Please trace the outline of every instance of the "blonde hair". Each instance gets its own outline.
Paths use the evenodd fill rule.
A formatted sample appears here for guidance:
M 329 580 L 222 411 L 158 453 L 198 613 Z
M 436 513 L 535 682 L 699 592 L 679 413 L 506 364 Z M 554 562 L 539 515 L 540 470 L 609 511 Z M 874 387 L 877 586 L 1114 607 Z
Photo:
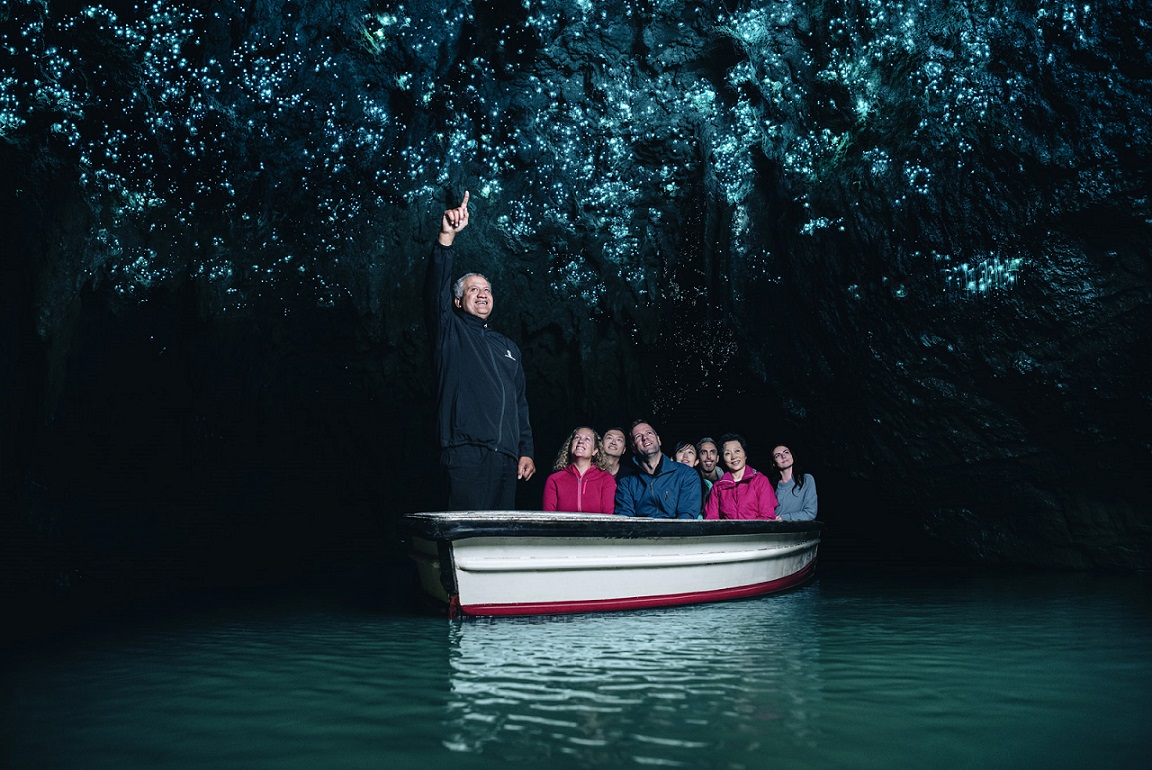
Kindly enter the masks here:
M 554 472 L 565 469 L 571 462 L 571 444 L 580 430 L 588 430 L 592 432 L 594 437 L 594 451 L 591 459 L 592 465 L 603 471 L 606 465 L 601 436 L 596 430 L 588 426 L 577 426 L 568 436 L 557 455 L 553 468 Z

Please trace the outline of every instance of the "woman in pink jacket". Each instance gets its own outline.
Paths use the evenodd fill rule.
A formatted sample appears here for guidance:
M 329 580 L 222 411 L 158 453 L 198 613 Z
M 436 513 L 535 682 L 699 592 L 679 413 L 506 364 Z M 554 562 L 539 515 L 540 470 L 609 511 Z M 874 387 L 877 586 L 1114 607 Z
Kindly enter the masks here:
M 775 519 L 778 502 L 771 482 L 767 476 L 747 465 L 747 452 L 744 438 L 736 434 L 726 434 L 720 439 L 721 453 L 727 471 L 713 486 L 705 508 L 705 519 Z
M 604 468 L 605 460 L 600 436 L 591 428 L 581 426 L 572 432 L 558 454 L 554 466 L 554 472 L 546 479 L 543 501 L 543 511 L 584 512 L 614 514 L 616 479 Z

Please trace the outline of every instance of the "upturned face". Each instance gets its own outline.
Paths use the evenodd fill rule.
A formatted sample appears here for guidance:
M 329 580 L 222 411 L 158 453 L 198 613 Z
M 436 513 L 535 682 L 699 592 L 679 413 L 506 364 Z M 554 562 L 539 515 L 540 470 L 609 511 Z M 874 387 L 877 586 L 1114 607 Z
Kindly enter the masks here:
M 623 455 L 626 447 L 626 440 L 622 431 L 613 429 L 606 432 L 603 437 L 604 453 L 610 456 L 619 458 Z
M 693 467 L 696 465 L 697 461 L 695 446 L 688 445 L 683 447 L 675 453 L 674 459 L 678 462 Z
M 741 471 L 745 468 L 747 459 L 743 448 L 738 441 L 726 441 L 723 446 L 722 452 L 725 465 L 730 473 L 734 475 Z
M 710 474 L 715 468 L 719 460 L 719 455 L 718 450 L 715 444 L 711 442 L 705 442 L 700 445 L 699 456 L 699 460 L 701 468 L 705 474 Z
M 650 424 L 644 423 L 639 423 L 632 430 L 632 439 L 634 451 L 638 455 L 650 458 L 659 454 L 661 450 L 660 438 Z
M 455 298 L 455 305 L 466 312 L 483 320 L 487 320 L 493 310 L 493 298 L 491 286 L 487 280 L 479 276 L 469 276 L 464 280 L 462 297 Z
M 595 450 L 595 435 L 590 429 L 580 429 L 572 439 L 569 450 L 571 458 L 591 458 Z
M 777 468 L 782 470 L 793 466 L 793 458 L 789 448 L 782 445 L 773 448 L 773 461 Z

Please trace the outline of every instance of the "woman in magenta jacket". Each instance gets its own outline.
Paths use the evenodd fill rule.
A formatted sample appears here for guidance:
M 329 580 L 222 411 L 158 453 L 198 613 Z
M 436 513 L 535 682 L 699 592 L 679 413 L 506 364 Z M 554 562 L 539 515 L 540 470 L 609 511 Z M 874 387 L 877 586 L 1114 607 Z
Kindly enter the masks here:
M 721 454 L 727 471 L 713 486 L 705 507 L 705 519 L 775 519 L 778 502 L 771 482 L 766 475 L 747 465 L 747 452 L 745 439 L 737 434 L 726 434 L 720 439 Z
M 612 474 L 604 470 L 605 459 L 600 436 L 592 428 L 581 426 L 573 431 L 557 455 L 553 473 L 546 479 L 542 510 L 549 511 L 584 512 L 614 514 L 616 482 Z

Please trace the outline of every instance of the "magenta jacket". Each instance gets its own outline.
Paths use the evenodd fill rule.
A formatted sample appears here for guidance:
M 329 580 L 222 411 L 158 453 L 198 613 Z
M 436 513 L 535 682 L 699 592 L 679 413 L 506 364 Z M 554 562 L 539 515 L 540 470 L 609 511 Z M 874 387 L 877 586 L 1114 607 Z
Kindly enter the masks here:
M 734 481 L 730 473 L 726 473 L 713 485 L 705 507 L 704 519 L 775 519 L 778 503 L 773 486 L 768 477 L 747 465 L 740 481 Z
M 564 469 L 553 473 L 546 479 L 543 501 L 543 510 L 548 511 L 583 512 L 614 514 L 615 505 L 616 481 L 612 474 L 593 466 L 581 477 L 573 463 Z

